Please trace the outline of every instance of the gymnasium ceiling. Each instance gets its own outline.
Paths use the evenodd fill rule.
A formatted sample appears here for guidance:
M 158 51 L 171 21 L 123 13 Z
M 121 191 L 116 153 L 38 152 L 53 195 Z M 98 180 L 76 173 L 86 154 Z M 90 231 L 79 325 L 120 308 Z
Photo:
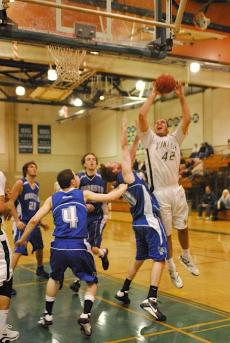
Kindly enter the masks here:
M 135 91 L 135 82 L 139 79 L 146 81 L 146 88 L 142 96 L 146 97 L 151 86 L 151 81 L 162 73 L 170 73 L 177 79 L 184 81 L 188 86 L 186 92 L 191 93 L 201 91 L 207 88 L 230 88 L 230 0 L 189 0 L 186 5 L 180 32 L 173 37 L 173 46 L 171 51 L 156 52 L 153 48 L 155 30 L 153 26 L 129 22 L 76 12 L 72 13 L 59 9 L 45 7 L 33 4 L 33 0 L 22 1 L 16 0 L 7 11 L 9 20 L 7 26 L 0 26 L 0 101 L 63 105 L 72 106 L 71 100 L 75 95 L 83 98 L 87 108 L 93 108 L 98 102 L 99 96 L 106 93 L 121 100 L 111 106 L 115 109 L 126 109 L 126 104 L 136 106 L 140 103 L 140 94 Z M 80 68 L 81 72 L 80 80 L 71 84 L 64 82 L 51 82 L 47 80 L 47 72 L 49 65 L 56 66 L 47 49 L 47 44 L 52 44 L 87 51 L 86 56 Z M 153 0 L 142 1 L 138 0 L 115 0 L 111 2 L 111 12 L 149 20 L 154 17 Z M 110 1 L 73 0 L 69 1 L 64 0 L 64 4 L 97 10 L 104 11 Z M 96 36 L 93 40 L 76 38 L 73 27 L 76 22 L 95 26 Z M 209 22 L 207 29 L 201 29 L 194 24 L 194 18 L 200 11 Z M 201 71 L 197 74 L 191 74 L 188 69 L 189 61 L 201 61 Z M 17 97 L 14 92 L 15 86 L 23 84 L 27 89 L 25 97 Z M 174 21 L 180 4 L 180 0 L 172 0 L 173 16 Z M 162 11 L 163 20 L 166 11 L 163 6 Z M 62 0 L 55 0 L 59 5 Z M 108 107 L 105 102 L 102 106 Z M 91 54 L 96 51 L 98 55 Z

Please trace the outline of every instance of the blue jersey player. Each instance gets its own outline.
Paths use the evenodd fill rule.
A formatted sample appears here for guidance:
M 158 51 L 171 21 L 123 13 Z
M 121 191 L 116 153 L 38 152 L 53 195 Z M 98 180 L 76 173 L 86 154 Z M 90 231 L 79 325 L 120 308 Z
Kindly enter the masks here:
M 102 262 L 102 266 L 105 271 L 109 268 L 108 252 L 108 248 L 101 248 L 102 237 L 105 226 L 108 219 L 108 207 L 107 203 L 97 202 L 91 202 L 86 202 L 87 212 L 87 219 L 88 239 L 87 239 L 91 246 L 92 252 L 100 257 Z M 97 171 L 97 165 L 98 163 L 96 155 L 93 153 L 86 153 L 82 158 L 81 162 L 86 172 L 79 173 L 80 183 L 79 188 L 82 190 L 88 190 L 92 191 L 96 193 L 106 193 L 106 182 L 102 179 L 101 175 Z M 80 287 L 80 281 L 76 279 L 70 287 L 73 291 L 77 293 Z
M 119 184 L 124 182 L 128 184 L 128 188 L 124 196 L 130 204 L 130 209 L 133 220 L 133 228 L 136 240 L 136 258 L 128 273 L 127 277 L 121 289 L 117 293 L 115 297 L 124 304 L 129 304 L 130 300 L 128 296 L 128 292 L 132 281 L 141 266 L 146 259 L 151 259 L 154 261 L 151 273 L 151 281 L 147 298 L 140 304 L 141 307 L 155 317 L 158 321 L 165 321 L 166 317 L 159 309 L 157 305 L 157 297 L 158 289 L 164 267 L 167 254 L 167 239 L 164 227 L 161 220 L 159 212 L 159 206 L 157 200 L 150 192 L 146 184 L 132 169 L 132 159 L 134 159 L 134 149 L 131 154 L 128 146 L 127 133 L 127 122 L 124 118 L 122 126 L 122 148 L 123 156 L 121 164 L 115 162 L 102 165 L 102 176 L 108 181 L 117 181 Z M 137 146 L 138 138 L 133 147 Z
M 39 191 L 39 185 L 36 180 L 37 172 L 37 166 L 34 161 L 30 161 L 23 165 L 22 171 L 23 173 L 23 178 L 17 180 L 13 187 L 12 192 L 12 198 L 15 202 L 17 209 L 17 216 L 14 216 L 15 221 L 14 230 L 14 240 L 17 241 L 21 236 L 26 225 L 29 221 L 35 214 L 38 210 L 40 206 Z M 39 224 L 45 229 L 49 229 L 47 225 L 39 223 L 34 231 L 31 235 L 28 240 L 32 244 L 33 252 L 35 251 L 37 262 L 37 267 L 36 274 L 41 277 L 48 278 L 49 277 L 48 273 L 44 270 L 43 263 L 43 242 Z M 12 266 L 14 270 L 21 256 L 22 255 L 28 255 L 26 246 L 24 246 L 14 250 Z M 16 290 L 13 290 L 12 294 L 16 294 Z
M 119 198 L 127 187 L 124 183 L 118 189 L 106 194 L 97 194 L 87 190 L 83 191 L 75 188 L 77 185 L 77 179 L 72 170 L 67 169 L 62 171 L 58 174 L 57 179 L 61 189 L 46 200 L 44 204 L 27 225 L 25 230 L 20 240 L 16 242 L 16 246 L 20 246 L 24 243 L 41 219 L 52 209 L 53 218 L 55 227 L 53 233 L 54 239 L 51 245 L 51 255 L 50 259 L 51 271 L 46 290 L 46 300 L 45 311 L 39 322 L 42 326 L 46 327 L 52 324 L 53 320 L 52 311 L 58 288 L 62 285 L 65 271 L 69 266 L 74 274 L 74 275 L 87 283 L 83 311 L 78 321 L 82 331 L 86 336 L 90 336 L 92 332 L 90 321 L 90 316 L 97 288 L 97 278 L 93 255 L 87 240 L 88 233 L 87 230 L 87 210 L 86 205 L 87 201 L 98 201 L 96 202 L 110 201 Z

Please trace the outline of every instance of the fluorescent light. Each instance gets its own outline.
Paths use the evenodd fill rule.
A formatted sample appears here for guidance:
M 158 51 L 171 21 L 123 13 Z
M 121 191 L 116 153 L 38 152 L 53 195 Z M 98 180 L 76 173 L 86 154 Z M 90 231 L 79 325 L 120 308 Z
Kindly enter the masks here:
M 95 51 L 91 51 L 90 54 L 97 55 L 99 55 L 99 52 Z
M 58 76 L 56 70 L 51 68 L 48 70 L 48 80 L 53 81 L 57 80 Z
M 136 90 L 141 91 L 143 91 L 145 88 L 145 82 L 141 80 L 138 80 L 136 83 Z
M 16 94 L 19 96 L 24 96 L 26 92 L 25 88 L 22 86 L 17 86 L 15 92 L 16 90 Z
M 190 71 L 193 73 L 198 73 L 200 70 L 200 64 L 197 62 L 194 62 L 190 63 Z

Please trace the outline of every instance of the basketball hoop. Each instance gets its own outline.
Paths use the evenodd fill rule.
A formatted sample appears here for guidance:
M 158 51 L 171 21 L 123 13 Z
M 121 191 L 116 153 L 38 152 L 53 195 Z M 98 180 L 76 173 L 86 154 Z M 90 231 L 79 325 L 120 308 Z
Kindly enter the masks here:
M 70 48 L 66 48 L 58 46 L 53 46 L 49 45 L 48 50 L 54 61 L 55 62 L 57 74 L 59 79 L 66 82 L 75 82 L 79 80 L 80 78 L 80 67 L 83 62 L 86 55 L 86 51 L 84 50 L 75 50 Z

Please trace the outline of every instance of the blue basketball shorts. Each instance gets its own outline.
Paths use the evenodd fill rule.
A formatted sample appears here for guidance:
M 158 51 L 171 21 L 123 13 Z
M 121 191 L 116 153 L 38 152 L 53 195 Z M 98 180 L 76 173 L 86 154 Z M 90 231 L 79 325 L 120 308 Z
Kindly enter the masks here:
M 41 230 L 39 226 L 37 226 L 32 232 L 28 238 L 27 241 L 31 243 L 32 247 L 32 252 L 36 251 L 37 250 L 42 250 L 44 247 L 42 237 Z M 27 246 L 22 246 L 20 247 L 16 247 L 14 250 L 15 253 L 21 253 L 21 254 L 26 256 L 28 255 Z M 15 225 L 14 230 L 14 242 L 15 242 L 20 239 L 23 233 L 23 231 L 18 229 Z
M 105 223 L 103 219 L 103 217 L 99 216 L 101 217 L 90 218 L 87 223 L 88 237 L 88 241 L 91 246 L 92 247 L 96 247 L 100 248 L 101 245 L 103 232 L 105 227 Z
M 51 278 L 62 283 L 64 279 L 64 274 L 67 268 L 70 268 L 75 276 L 84 281 L 88 283 L 98 283 L 96 269 L 93 256 L 88 243 L 83 239 L 68 239 L 56 238 L 51 244 L 51 253 L 50 260 L 51 272 L 50 274 Z
M 135 233 L 136 243 L 136 260 L 141 260 L 152 259 L 155 261 L 162 261 L 166 259 L 168 250 L 167 247 L 167 239 L 164 231 L 162 229 L 162 233 L 160 237 L 159 233 L 153 228 L 148 226 L 133 226 L 133 229 Z

